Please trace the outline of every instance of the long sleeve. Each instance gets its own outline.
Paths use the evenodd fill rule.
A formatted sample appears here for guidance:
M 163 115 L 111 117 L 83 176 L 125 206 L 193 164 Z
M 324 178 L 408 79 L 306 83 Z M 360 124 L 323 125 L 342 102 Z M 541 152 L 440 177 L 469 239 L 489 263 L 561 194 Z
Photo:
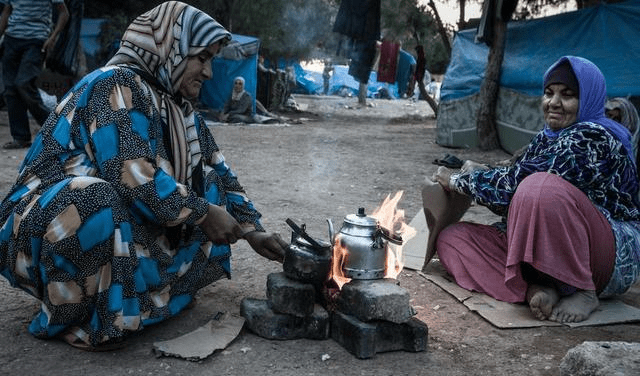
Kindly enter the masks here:
M 453 179 L 453 187 L 456 191 L 472 196 L 478 204 L 486 206 L 498 215 L 505 215 L 512 197 L 521 181 L 534 172 L 547 172 L 559 175 L 585 193 L 593 203 L 609 211 L 614 217 L 622 219 L 636 219 L 640 217 L 634 200 L 638 187 L 638 181 L 634 165 L 619 142 L 600 126 L 593 123 L 581 123 L 565 130 L 556 138 L 549 138 L 542 131 L 536 136 L 525 153 L 513 166 L 475 171 L 468 174 L 462 174 Z
M 218 198 L 214 204 L 218 204 L 225 205 L 227 209 L 242 226 L 248 229 L 264 230 L 260 222 L 261 215 L 255 208 L 253 204 L 247 195 L 245 190 L 239 182 L 236 174 L 226 162 L 224 156 L 220 151 L 211 132 L 206 126 L 201 126 L 206 123 L 198 116 L 197 127 L 199 131 L 204 165 L 205 186 L 210 187 L 215 186 L 213 189 L 209 187 L 208 192 L 216 190 Z

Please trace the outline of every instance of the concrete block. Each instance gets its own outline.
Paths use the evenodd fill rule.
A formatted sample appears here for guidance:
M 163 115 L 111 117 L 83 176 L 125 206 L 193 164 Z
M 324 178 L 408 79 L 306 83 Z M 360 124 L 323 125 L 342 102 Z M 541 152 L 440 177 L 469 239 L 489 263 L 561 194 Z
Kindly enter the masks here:
M 300 282 L 289 278 L 282 272 L 278 273 L 272 273 L 268 275 L 267 282 L 267 297 L 270 306 L 275 312 L 289 314 L 301 317 L 305 317 L 314 313 L 314 306 L 316 298 L 316 290 L 312 284 Z
M 267 300 L 248 298 L 242 299 L 240 313 L 245 319 L 245 326 L 254 333 L 263 338 L 283 340 L 298 339 L 302 338 L 323 340 L 329 338 L 330 328 L 330 317 L 327 311 L 319 305 L 315 305 L 311 315 L 304 317 L 274 312 L 270 307 Z
M 331 338 L 359 359 L 365 359 L 373 357 L 376 353 L 376 325 L 363 322 L 352 316 L 337 311 L 332 314 L 331 327 Z
M 362 321 L 383 320 L 398 323 L 405 323 L 416 313 L 410 303 L 410 293 L 399 285 L 396 279 L 384 278 L 386 279 L 368 280 L 353 280 L 343 286 L 338 299 L 337 309 L 345 314 L 352 315 Z
M 409 352 L 419 352 L 427 350 L 428 338 L 428 326 L 423 322 L 413 317 L 405 323 L 399 324 L 386 321 L 377 321 L 376 342 L 376 353 L 402 350 Z
M 426 350 L 428 341 L 428 328 L 426 324 L 418 319 L 412 318 L 405 323 L 398 324 L 386 321 L 379 321 L 363 322 L 352 316 L 336 311 L 332 315 L 331 337 L 348 351 L 358 358 L 362 359 L 371 358 L 377 353 L 393 351 L 401 351 L 418 352 Z

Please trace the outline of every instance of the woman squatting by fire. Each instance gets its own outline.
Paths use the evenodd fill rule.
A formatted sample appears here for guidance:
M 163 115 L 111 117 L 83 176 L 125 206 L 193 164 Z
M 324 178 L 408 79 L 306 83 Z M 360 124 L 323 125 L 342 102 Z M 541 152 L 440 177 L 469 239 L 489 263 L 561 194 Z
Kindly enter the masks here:
M 230 245 L 243 238 L 262 257 L 281 261 L 287 244 L 276 234 L 264 232 L 258 212 L 226 162 L 203 118 L 192 106 L 204 82 L 212 77 L 211 61 L 231 37 L 230 33 L 208 15 L 181 2 L 172 1 L 163 3 L 135 19 L 124 33 L 119 50 L 107 65 L 84 77 L 64 96 L 43 126 L 24 161 L 17 180 L 0 207 L 0 272 L 14 286 L 23 289 L 41 301 L 41 308 L 29 325 L 29 331 L 38 338 L 59 338 L 76 347 L 91 350 L 107 349 L 118 345 L 130 334 L 175 316 L 191 304 L 198 290 L 223 277 L 231 277 Z

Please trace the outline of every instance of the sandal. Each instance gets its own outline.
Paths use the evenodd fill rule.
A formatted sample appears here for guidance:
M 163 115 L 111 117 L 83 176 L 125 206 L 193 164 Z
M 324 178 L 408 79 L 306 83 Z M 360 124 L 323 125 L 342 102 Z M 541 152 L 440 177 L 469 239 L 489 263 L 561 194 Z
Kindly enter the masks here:
M 109 340 L 96 346 L 91 345 L 83 341 L 83 340 L 71 333 L 63 333 L 57 337 L 64 342 L 75 348 L 90 352 L 102 352 L 113 351 L 123 349 L 127 345 L 126 341 L 122 338 L 118 338 Z
M 444 158 L 434 160 L 433 163 L 440 166 L 444 166 L 448 168 L 455 169 L 460 169 L 462 166 L 464 162 L 460 159 L 453 155 L 447 154 L 446 154 Z
M 3 145 L 3 149 L 8 149 L 10 150 L 15 149 L 19 149 L 28 148 L 31 146 L 31 142 L 23 141 L 18 141 L 14 140 L 9 142 L 8 142 Z

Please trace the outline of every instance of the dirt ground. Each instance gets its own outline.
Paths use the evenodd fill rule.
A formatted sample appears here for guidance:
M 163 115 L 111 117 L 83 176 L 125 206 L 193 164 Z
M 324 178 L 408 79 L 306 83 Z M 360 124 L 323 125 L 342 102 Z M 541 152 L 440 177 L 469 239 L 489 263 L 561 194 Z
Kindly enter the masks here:
M 46 341 L 36 339 L 27 332 L 27 326 L 39 304 L 29 295 L 11 288 L 3 278 L 0 285 L 0 375 L 51 374 L 104 376 L 109 375 L 348 375 L 557 375 L 562 358 L 569 349 L 585 341 L 639 341 L 640 323 L 583 328 L 548 327 L 529 329 L 499 329 L 469 310 L 450 295 L 414 271 L 405 269 L 399 276 L 400 285 L 409 290 L 417 316 L 429 326 L 428 349 L 420 353 L 398 352 L 380 353 L 371 359 L 359 360 L 332 340 L 266 340 L 245 330 L 224 350 L 198 362 L 169 357 L 157 357 L 152 353 L 153 342 L 174 338 L 200 327 L 219 311 L 239 312 L 240 301 L 245 297 L 264 298 L 267 274 L 282 271 L 280 264 L 260 258 L 242 241 L 233 248 L 233 279 L 217 282 L 201 291 L 195 307 L 164 323 L 151 327 L 129 339 L 125 348 L 117 351 L 95 353 L 80 351 L 56 340 Z M 430 162 L 450 152 L 463 159 L 483 160 L 492 163 L 508 158 L 509 154 L 499 151 L 485 153 L 475 150 L 452 150 L 435 145 L 435 118 L 425 101 L 417 103 L 406 100 L 369 100 L 370 107 L 356 108 L 357 98 L 295 96 L 296 101 L 305 112 L 285 115 L 297 120 L 284 124 L 257 126 L 213 126 L 212 130 L 227 159 L 263 215 L 263 223 L 268 230 L 278 232 L 288 239 L 292 229 L 284 222 L 288 218 L 305 225 L 313 237 L 328 239 L 327 218 L 339 229 L 345 216 L 364 206 L 370 214 L 388 194 L 404 191 L 399 204 L 409 222 L 421 208 L 420 185 L 426 176 L 431 176 L 437 167 Z M 0 151 L 0 193 L 4 196 L 15 178 L 17 169 L 26 151 Z M 472 207 L 465 219 L 488 223 L 497 218 L 481 207 Z M 629 304 L 640 307 L 640 288 L 637 284 L 623 299 Z M 0 112 L 0 140 L 10 139 L 5 112 Z

